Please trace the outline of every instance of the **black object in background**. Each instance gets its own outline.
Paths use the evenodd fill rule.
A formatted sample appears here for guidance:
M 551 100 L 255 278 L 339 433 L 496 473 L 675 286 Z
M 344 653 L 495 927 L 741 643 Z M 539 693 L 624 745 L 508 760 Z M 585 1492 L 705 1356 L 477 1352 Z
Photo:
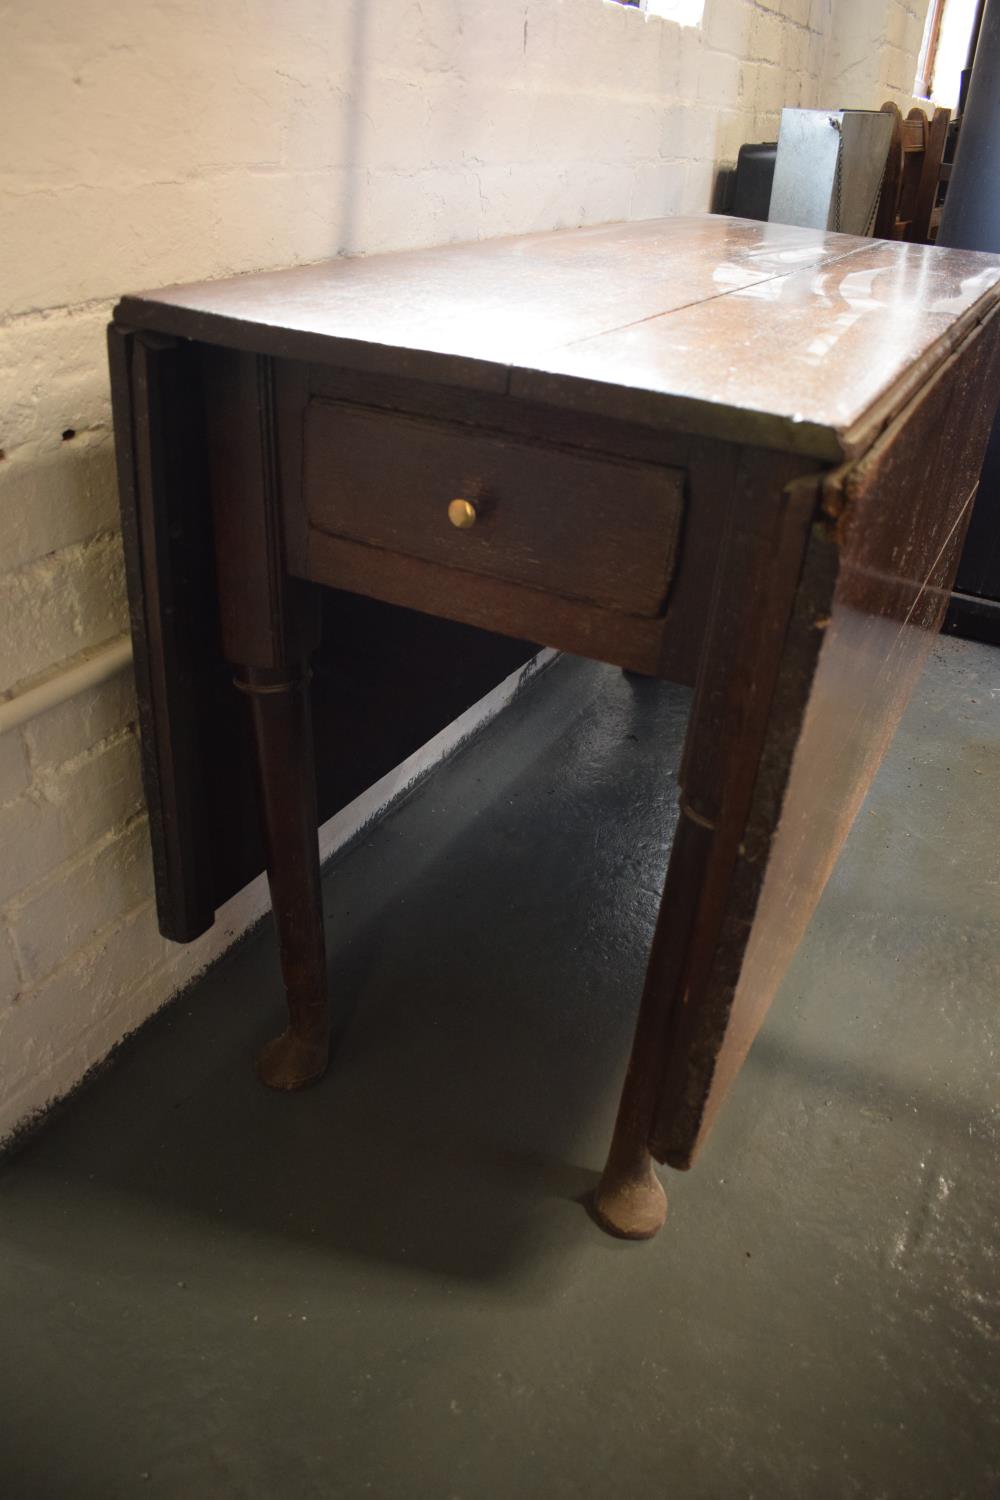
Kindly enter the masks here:
M 744 144 L 739 151 L 730 207 L 728 211 L 738 217 L 767 221 L 774 174 L 777 148 L 777 142 Z
M 983 10 L 954 163 L 947 190 L 937 244 L 1000 253 L 1000 92 L 995 83 L 1000 74 L 1000 0 L 987 0 Z M 980 486 L 944 629 L 966 637 L 1000 644 L 1000 421 L 995 423 L 980 476 Z

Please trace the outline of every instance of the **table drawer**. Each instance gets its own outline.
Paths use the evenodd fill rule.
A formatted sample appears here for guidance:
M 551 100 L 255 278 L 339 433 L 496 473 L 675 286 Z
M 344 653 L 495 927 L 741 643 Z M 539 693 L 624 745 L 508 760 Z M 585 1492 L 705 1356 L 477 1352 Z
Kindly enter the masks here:
M 683 503 L 683 471 L 581 450 L 530 442 L 445 421 L 416 417 L 314 398 L 305 416 L 304 491 L 309 526 L 326 534 L 640 616 L 662 613 L 675 561 Z M 449 503 L 462 498 L 474 506 L 475 522 L 462 530 L 449 521 Z

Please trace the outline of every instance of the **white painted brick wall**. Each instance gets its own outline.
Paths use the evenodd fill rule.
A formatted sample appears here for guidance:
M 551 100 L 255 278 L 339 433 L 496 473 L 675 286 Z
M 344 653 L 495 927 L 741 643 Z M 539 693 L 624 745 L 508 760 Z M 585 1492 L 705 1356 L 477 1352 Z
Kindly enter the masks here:
M 34 885 L 120 823 L 133 816 L 142 806 L 137 740 L 132 728 L 87 750 L 63 764 L 38 769 L 27 789 L 0 806 L 0 846 L 4 853 L 0 865 L 0 898 L 9 927 L 9 903 L 19 897 L 23 899 Z M 15 729 L 4 738 L 16 740 L 18 733 Z
M 915 102 L 912 97 L 917 58 L 928 0 L 878 0 L 874 5 L 867 0 L 836 0 L 833 9 L 833 24 L 829 30 L 823 76 L 825 93 L 831 105 L 860 108 L 877 106 L 887 99 L 892 99 L 905 111 Z
M 129 289 L 358 252 L 708 208 L 716 169 L 745 141 L 774 137 L 782 104 L 878 106 L 890 92 L 902 99 L 914 71 L 924 0 L 708 0 L 701 28 L 687 28 L 600 0 L 218 0 L 40 0 L 5 10 L 0 187 L 0 450 L 0 693 L 115 635 L 126 625 L 103 334 L 114 298 Z M 130 679 L 123 676 L 0 738 L 0 1136 L 65 1089 L 227 943 L 263 906 L 262 886 L 239 899 L 201 943 L 178 949 L 159 937 L 152 908 Z
M 88 943 L 94 933 L 114 925 L 134 908 L 153 898 L 150 864 L 146 856 L 148 832 L 145 816 L 137 817 L 121 828 L 114 828 L 79 855 L 62 863 L 50 877 L 7 904 L 6 917 L 19 970 L 29 987 L 57 969 L 67 954 Z

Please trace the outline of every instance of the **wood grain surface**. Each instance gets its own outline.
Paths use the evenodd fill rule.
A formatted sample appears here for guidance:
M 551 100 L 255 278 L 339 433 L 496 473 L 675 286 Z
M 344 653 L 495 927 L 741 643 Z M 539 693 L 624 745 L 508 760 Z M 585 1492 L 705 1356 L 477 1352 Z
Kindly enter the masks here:
M 565 231 L 351 259 L 171 288 L 124 298 L 114 314 L 118 322 L 252 351 L 519 395 L 680 430 L 798 451 L 831 461 L 862 450 L 910 393 L 905 383 L 940 361 L 976 320 L 978 306 L 1000 279 L 1000 257 L 705 215 Z
M 450 567 L 502 579 L 644 617 L 662 614 L 672 573 L 682 515 L 684 474 L 681 470 L 512 438 L 509 434 L 402 415 L 356 404 L 312 401 L 306 410 L 303 491 L 310 526 L 318 531 Z M 477 522 L 466 531 L 449 523 L 447 507 L 458 496 L 474 504 Z
M 830 474 L 811 539 L 785 644 L 753 795 L 728 884 L 721 923 L 670 1022 L 652 1143 L 655 1155 L 675 1166 L 688 1167 L 700 1148 L 778 989 L 913 690 L 942 621 L 971 508 L 1000 380 L 1000 317 L 996 314 L 959 357 L 949 360 L 860 462 Z

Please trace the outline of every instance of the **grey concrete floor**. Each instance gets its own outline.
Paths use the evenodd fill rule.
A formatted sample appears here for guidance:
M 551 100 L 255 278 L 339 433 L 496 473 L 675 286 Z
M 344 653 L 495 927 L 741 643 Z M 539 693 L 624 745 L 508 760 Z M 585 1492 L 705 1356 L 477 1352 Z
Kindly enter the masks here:
M 991 1497 L 1000 1493 L 1000 1277 L 998 1273 L 997 1109 L 1000 654 L 952 640 L 940 644 L 788 980 L 699 1167 L 670 1181 L 671 1217 L 658 1241 L 634 1246 L 603 1236 L 578 1202 L 594 1184 L 613 1117 L 669 835 L 686 693 L 567 658 L 340 859 L 324 883 L 344 1035 L 327 1081 L 301 1096 L 274 1096 L 253 1082 L 250 1055 L 281 1019 L 273 937 L 263 929 L 153 1023 L 5 1166 L 0 1182 L 0 1489 L 4 1497 L 361 1497 L 508 1500 L 512 1497 Z

